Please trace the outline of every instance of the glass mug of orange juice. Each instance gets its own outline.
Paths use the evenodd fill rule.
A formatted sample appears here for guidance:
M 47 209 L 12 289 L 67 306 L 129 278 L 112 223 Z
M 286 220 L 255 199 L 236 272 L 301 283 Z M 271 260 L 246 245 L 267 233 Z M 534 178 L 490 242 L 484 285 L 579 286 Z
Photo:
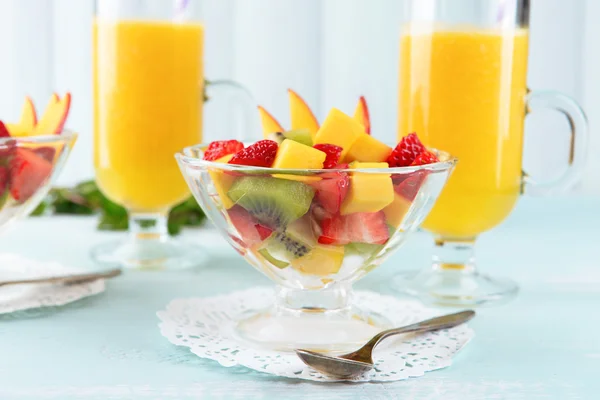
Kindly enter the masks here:
M 194 0 L 97 0 L 93 30 L 94 138 L 94 159 L 97 183 L 104 194 L 129 211 L 130 240 L 102 244 L 92 249 L 92 259 L 103 264 L 116 264 L 136 268 L 183 268 L 200 264 L 204 258 L 203 252 L 196 246 L 190 246 L 169 237 L 167 229 L 167 218 L 170 208 L 191 196 L 173 155 L 184 148 L 202 142 L 203 109 L 205 92 L 203 55 L 204 41 L 204 27 L 199 18 L 201 2 Z M 239 98 L 249 97 L 242 88 L 231 82 L 213 80 L 211 91 L 221 88 L 241 92 Z
M 475 267 L 473 247 L 477 236 L 501 223 L 510 213 L 524 187 L 537 186 L 544 190 L 567 188 L 577 179 L 585 161 L 588 136 L 586 119 L 583 111 L 572 99 L 555 92 L 530 92 L 526 85 L 529 33 L 529 0 L 409 0 L 409 22 L 403 26 L 400 39 L 399 137 L 415 131 L 426 145 L 445 150 L 458 158 L 457 167 L 423 225 L 435 238 L 434 264 L 415 273 L 396 278 L 393 285 L 399 290 L 419 297 L 426 302 L 462 306 L 471 306 L 508 300 L 517 293 L 518 287 L 513 281 L 480 274 Z M 527 114 L 544 107 L 563 113 L 569 122 L 572 137 L 569 167 L 557 181 L 540 183 L 533 180 L 522 171 L 524 121 Z

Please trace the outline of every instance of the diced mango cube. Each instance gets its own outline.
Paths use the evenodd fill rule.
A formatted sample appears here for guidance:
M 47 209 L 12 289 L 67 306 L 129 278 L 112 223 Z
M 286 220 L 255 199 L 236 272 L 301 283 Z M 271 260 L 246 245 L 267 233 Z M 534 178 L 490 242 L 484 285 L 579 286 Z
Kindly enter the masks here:
M 208 171 L 217 192 L 225 209 L 230 209 L 235 203 L 231 200 L 227 194 L 232 185 L 236 178 L 236 176 L 227 174 L 220 170 L 214 169 L 209 168 Z M 213 162 L 220 163 L 228 163 L 233 156 L 233 154 L 230 154 L 216 160 Z
M 278 149 L 276 157 L 271 168 L 292 169 L 321 169 L 326 158 L 326 153 L 314 148 L 286 138 L 281 144 Z
M 347 196 L 342 204 L 340 212 L 344 215 L 361 212 L 376 212 L 382 210 L 394 201 L 394 190 L 390 174 L 373 174 L 357 172 L 351 172 L 350 181 L 350 187 Z M 367 163 L 355 162 L 350 165 L 350 169 L 367 169 L 388 168 L 388 164 L 384 162 L 380 163 Z
M 364 127 L 354 119 L 334 107 L 328 115 L 315 137 L 314 144 L 331 144 L 339 146 L 343 149 L 339 161 L 344 162 L 347 154 L 355 141 L 359 139 L 361 135 L 365 133 Z
M 365 134 L 361 135 L 354 143 L 346 155 L 345 162 L 349 163 L 354 161 L 367 162 L 385 162 L 392 152 L 392 148 L 369 135 Z
M 303 273 L 312 275 L 325 276 L 337 273 L 342 265 L 344 257 L 344 246 L 332 246 L 319 244 L 307 254 L 297 259 L 293 260 L 291 264 L 293 268 Z
M 401 224 L 406 214 L 409 210 L 412 204 L 412 202 L 408 200 L 399 194 L 394 192 L 394 198 L 393 202 L 383 209 L 383 211 L 386 217 L 386 222 L 391 226 L 397 229 Z
M 314 148 L 286 138 L 281 144 L 278 149 L 276 157 L 271 168 L 290 169 L 322 169 L 327 154 L 319 150 Z M 321 178 L 316 176 L 308 176 L 285 174 L 274 174 L 273 176 L 277 178 L 301 181 L 305 183 L 321 180 Z

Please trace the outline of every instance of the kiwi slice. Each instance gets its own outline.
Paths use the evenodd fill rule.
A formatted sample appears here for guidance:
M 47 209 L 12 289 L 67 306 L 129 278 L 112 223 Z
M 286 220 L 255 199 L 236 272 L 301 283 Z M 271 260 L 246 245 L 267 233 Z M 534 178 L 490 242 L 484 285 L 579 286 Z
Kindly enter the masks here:
M 282 132 L 273 132 L 266 137 L 266 139 L 275 141 L 276 142 L 279 144 L 281 144 L 285 138 L 286 138 Z
M 356 254 L 366 255 L 371 256 L 377 255 L 384 247 L 384 245 L 364 243 L 353 242 L 345 246 L 347 253 Z
M 315 192 L 314 188 L 298 181 L 265 177 L 242 177 L 235 181 L 227 193 L 230 199 L 244 208 L 262 224 L 275 230 L 283 230 L 291 223 L 299 219 L 308 212 Z
M 308 129 L 296 129 L 283 132 L 282 135 L 286 138 L 311 147 L 313 146 L 313 141 L 311 133 Z
M 275 232 L 261 247 L 258 251 L 262 256 L 278 268 L 284 268 L 288 266 L 291 261 L 302 257 L 310 253 L 317 243 L 317 239 L 312 229 L 310 218 L 305 217 L 292 223 L 282 232 Z

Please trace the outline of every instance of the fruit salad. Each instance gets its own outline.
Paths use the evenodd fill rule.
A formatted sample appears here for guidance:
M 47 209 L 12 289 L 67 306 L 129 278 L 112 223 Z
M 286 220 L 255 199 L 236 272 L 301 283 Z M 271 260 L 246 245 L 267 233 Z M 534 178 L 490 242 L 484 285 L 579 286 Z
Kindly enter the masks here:
M 22 205 L 27 204 L 49 180 L 54 170 L 54 165 L 71 139 L 62 140 L 57 136 L 56 141 L 52 136 L 61 135 L 69 112 L 71 96 L 68 92 L 64 97 L 60 98 L 54 93 L 44 113 L 39 120 L 33 102 L 28 96 L 24 103 L 19 123 L 5 123 L 0 120 L 0 226 L 20 210 Z
M 227 223 L 228 234 L 234 247 L 260 270 L 291 287 L 303 289 L 321 288 L 333 283 L 354 278 L 381 263 L 388 253 L 387 249 L 398 246 L 404 239 L 404 232 L 411 230 L 419 223 L 424 205 L 435 198 L 445 183 L 449 166 L 439 167 L 441 153 L 428 149 L 421 143 L 416 133 L 408 134 L 393 148 L 372 136 L 366 99 L 361 98 L 353 117 L 333 108 L 321 125 L 298 93 L 290 91 L 291 129 L 285 130 L 265 108 L 259 107 L 265 139 L 247 145 L 234 139 L 213 142 L 202 148 L 201 157 L 207 170 L 207 179 L 187 180 L 197 197 L 204 189 L 193 185 L 207 185 L 206 192 Z M 429 183 L 434 189 L 419 197 L 423 186 Z M 206 204 L 205 198 L 198 198 L 201 204 Z M 418 201 L 422 203 L 416 208 L 411 206 Z

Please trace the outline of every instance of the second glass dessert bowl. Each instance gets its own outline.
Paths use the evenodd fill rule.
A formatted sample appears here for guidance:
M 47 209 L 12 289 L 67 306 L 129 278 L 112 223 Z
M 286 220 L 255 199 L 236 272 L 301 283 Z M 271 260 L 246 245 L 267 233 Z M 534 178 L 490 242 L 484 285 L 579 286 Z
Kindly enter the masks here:
M 272 349 L 287 350 L 302 348 L 332 351 L 342 351 L 355 346 L 379 331 L 390 327 L 388 321 L 374 310 L 361 309 L 352 303 L 352 284 L 379 265 L 397 249 L 429 213 L 457 160 L 444 152 L 435 152 L 442 161 L 432 164 L 399 168 L 377 168 L 359 163 L 352 164 L 346 169 L 277 169 L 237 165 L 203 160 L 203 151 L 208 145 L 198 145 L 184 150 L 176 156 L 184 176 L 197 201 L 220 233 L 248 263 L 275 282 L 277 286 L 274 304 L 267 310 L 249 310 L 239 317 L 236 332 L 240 339 Z

